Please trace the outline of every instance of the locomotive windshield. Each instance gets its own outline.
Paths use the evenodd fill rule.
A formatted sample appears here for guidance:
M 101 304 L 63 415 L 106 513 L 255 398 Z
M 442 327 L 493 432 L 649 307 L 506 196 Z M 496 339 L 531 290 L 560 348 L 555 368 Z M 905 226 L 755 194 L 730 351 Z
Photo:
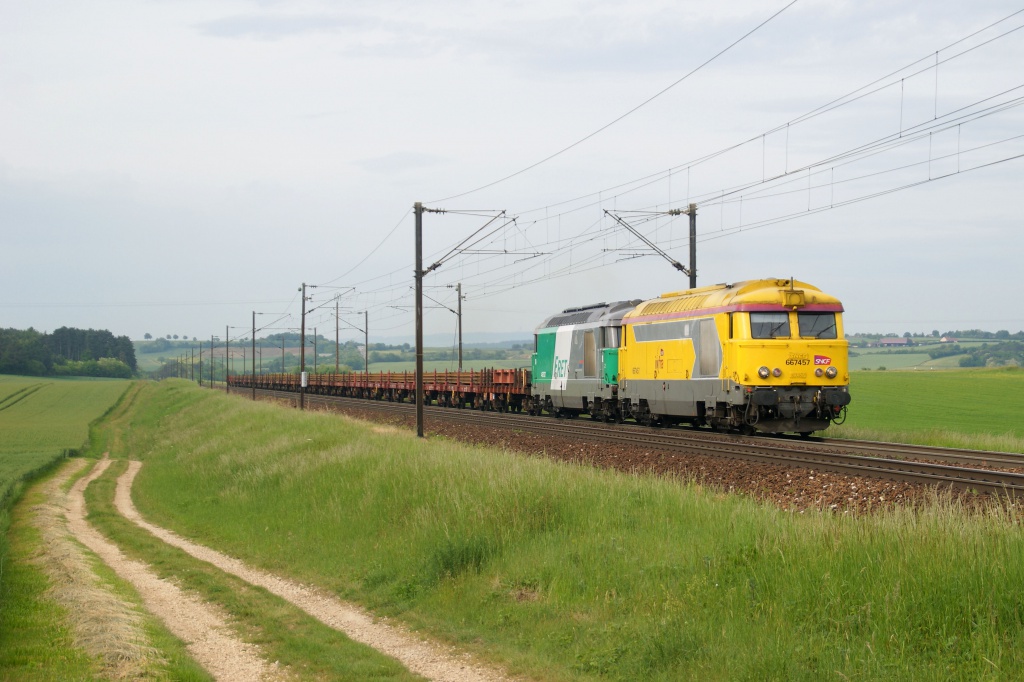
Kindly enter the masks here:
M 789 317 L 787 312 L 750 312 L 751 337 L 755 339 L 789 338 L 790 334 Z
M 837 339 L 836 321 L 834 313 L 806 313 L 802 312 L 798 314 L 798 324 L 800 337 L 808 338 L 829 339 Z

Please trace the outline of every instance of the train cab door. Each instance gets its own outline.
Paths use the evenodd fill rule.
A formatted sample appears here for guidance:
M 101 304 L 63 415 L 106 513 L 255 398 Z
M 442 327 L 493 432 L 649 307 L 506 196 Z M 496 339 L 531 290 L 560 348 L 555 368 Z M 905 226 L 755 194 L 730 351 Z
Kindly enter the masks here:
M 596 379 L 598 375 L 598 365 L 597 348 L 595 330 L 588 330 L 584 332 L 583 349 L 584 354 L 583 363 L 583 374 L 586 379 Z

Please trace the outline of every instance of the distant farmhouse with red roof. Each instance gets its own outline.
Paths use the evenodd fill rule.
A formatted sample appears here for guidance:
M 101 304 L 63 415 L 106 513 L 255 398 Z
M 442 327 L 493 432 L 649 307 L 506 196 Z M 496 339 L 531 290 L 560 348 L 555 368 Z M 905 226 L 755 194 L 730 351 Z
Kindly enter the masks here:
M 914 344 L 912 339 L 907 337 L 883 337 L 878 341 L 878 346 L 883 347 L 904 347 L 913 346 Z

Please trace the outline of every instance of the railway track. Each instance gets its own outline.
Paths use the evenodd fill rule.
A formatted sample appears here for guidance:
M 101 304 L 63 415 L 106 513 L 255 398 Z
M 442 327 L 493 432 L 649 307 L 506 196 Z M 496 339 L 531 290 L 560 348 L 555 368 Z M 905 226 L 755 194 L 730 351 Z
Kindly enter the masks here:
M 1024 474 L 1003 469 L 1024 466 L 1024 456 L 1011 453 L 977 452 L 898 444 L 830 439 L 804 440 L 733 436 L 680 429 L 659 429 L 639 426 L 615 427 L 588 420 L 540 419 L 523 415 L 482 412 L 426 406 L 425 413 L 430 419 L 442 419 L 450 422 L 494 427 L 555 437 L 581 439 L 682 454 L 696 454 L 900 481 L 974 491 L 979 493 L 1024 497 Z M 415 411 L 414 404 L 383 402 L 307 394 L 305 400 L 312 407 L 360 409 L 411 417 Z M 259 395 L 297 402 L 296 394 L 289 392 L 258 390 Z M 243 395 L 250 395 L 250 389 L 233 391 Z M 940 464 L 936 460 L 968 465 Z
M 973 450 L 965 450 L 930 446 L 912 445 L 871 441 L 858 441 L 843 439 L 822 439 L 817 441 L 831 448 L 836 448 L 869 456 L 927 460 L 989 468 L 1024 468 L 1024 454 Z

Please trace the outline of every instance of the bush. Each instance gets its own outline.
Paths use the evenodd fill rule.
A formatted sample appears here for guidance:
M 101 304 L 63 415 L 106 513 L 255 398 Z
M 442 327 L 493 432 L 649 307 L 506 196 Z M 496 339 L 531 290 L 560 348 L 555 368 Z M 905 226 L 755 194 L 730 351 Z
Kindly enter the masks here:
M 127 379 L 133 376 L 132 370 L 126 363 L 114 358 L 101 358 L 97 360 L 67 361 L 53 366 L 53 374 L 57 376 L 79 376 L 121 378 Z

